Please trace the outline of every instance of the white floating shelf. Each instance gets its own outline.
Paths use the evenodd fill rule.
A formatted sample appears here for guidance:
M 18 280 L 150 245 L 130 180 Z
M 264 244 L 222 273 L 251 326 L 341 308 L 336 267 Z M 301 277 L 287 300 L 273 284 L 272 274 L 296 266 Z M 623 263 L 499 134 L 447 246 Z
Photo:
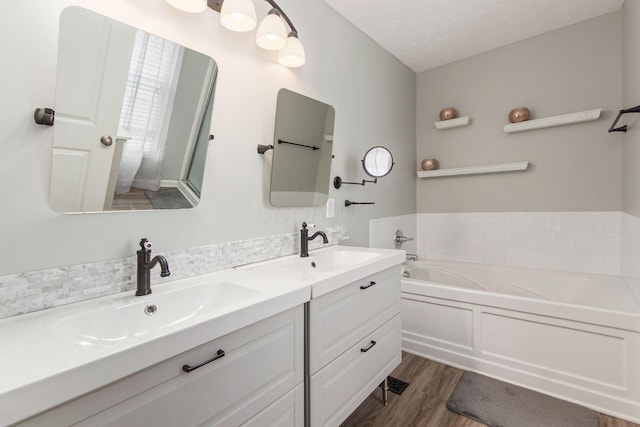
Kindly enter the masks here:
M 461 117 L 453 119 L 435 122 L 435 127 L 440 130 L 448 129 L 467 126 L 469 125 L 470 120 L 469 116 L 464 116 L 466 117 Z
M 441 169 L 426 171 L 417 171 L 417 176 L 420 178 L 426 178 L 461 175 L 480 174 L 505 172 L 516 171 L 522 171 L 527 169 L 529 165 L 529 162 L 516 162 L 514 163 L 508 163 L 492 165 L 487 165 L 466 167 Z
M 503 128 L 505 133 L 513 133 L 545 128 L 567 125 L 598 120 L 601 114 L 601 108 L 591 110 L 561 115 L 515 123 L 506 124 Z

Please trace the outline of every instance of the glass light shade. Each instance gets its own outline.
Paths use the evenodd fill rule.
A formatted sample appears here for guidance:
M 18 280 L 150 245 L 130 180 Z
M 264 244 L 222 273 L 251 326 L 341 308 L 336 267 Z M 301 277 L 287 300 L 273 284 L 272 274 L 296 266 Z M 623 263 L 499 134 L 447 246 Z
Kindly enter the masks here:
M 166 0 L 168 4 L 178 9 L 186 12 L 195 13 L 199 13 L 205 10 L 207 6 L 207 0 Z
M 220 15 L 220 22 L 227 29 L 238 32 L 245 32 L 253 30 L 256 26 L 257 22 L 255 7 L 252 0 L 225 0 L 222 5 Z
M 285 47 L 287 43 L 287 30 L 283 21 L 277 13 L 270 12 L 262 21 L 259 27 L 256 36 L 256 41 L 257 45 L 266 50 L 279 50 Z
M 297 37 L 293 35 L 289 35 L 286 46 L 279 52 L 279 56 L 278 61 L 281 65 L 292 68 L 299 67 L 305 64 L 306 58 L 304 49 L 302 44 Z

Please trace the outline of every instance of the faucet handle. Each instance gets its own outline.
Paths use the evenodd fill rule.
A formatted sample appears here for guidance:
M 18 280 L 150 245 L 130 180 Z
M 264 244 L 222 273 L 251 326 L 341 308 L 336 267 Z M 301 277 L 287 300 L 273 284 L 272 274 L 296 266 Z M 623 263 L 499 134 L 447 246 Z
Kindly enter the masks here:
M 140 245 L 141 249 L 146 250 L 150 250 L 152 246 L 152 243 L 147 240 L 147 238 L 142 238 L 140 241 Z

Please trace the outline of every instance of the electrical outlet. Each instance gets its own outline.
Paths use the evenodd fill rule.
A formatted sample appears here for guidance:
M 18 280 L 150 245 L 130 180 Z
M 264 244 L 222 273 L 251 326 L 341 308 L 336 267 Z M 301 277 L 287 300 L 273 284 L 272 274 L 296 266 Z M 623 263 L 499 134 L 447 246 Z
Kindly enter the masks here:
M 326 208 L 326 217 L 329 218 L 333 218 L 335 215 L 335 199 L 331 198 L 330 197 L 327 201 Z

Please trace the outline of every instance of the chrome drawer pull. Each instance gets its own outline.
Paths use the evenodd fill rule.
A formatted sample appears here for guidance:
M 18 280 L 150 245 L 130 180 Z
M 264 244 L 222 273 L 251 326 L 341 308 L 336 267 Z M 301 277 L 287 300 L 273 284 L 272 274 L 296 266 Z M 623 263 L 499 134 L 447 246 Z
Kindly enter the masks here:
M 183 371 L 188 373 L 193 371 L 209 363 L 221 358 L 225 356 L 225 352 L 221 349 L 219 349 L 214 357 L 200 364 L 196 365 L 189 365 L 187 364 L 183 365 L 182 369 Z
M 370 287 L 375 285 L 376 283 L 375 281 L 371 281 L 368 285 L 361 285 L 360 288 L 362 290 L 370 288 Z
M 361 348 L 361 352 L 364 352 L 362 353 L 369 351 L 372 347 L 376 345 L 376 341 L 371 340 L 370 344 L 366 347 L 365 348 Z

